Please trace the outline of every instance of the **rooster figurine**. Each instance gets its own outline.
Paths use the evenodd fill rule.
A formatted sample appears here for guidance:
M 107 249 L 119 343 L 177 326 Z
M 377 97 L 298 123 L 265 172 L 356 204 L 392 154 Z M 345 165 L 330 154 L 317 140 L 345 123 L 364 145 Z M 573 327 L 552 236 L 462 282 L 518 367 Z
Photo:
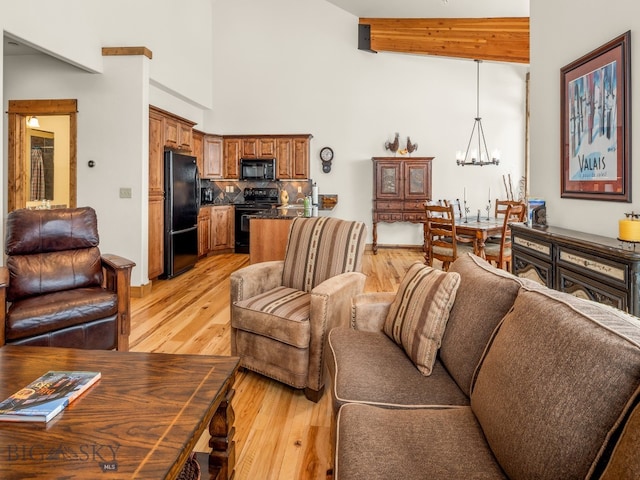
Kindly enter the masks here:
M 395 133 L 395 138 L 393 142 L 389 142 L 389 141 L 385 142 L 385 148 L 386 150 L 390 150 L 391 152 L 396 153 L 399 147 L 399 133 Z
M 406 149 L 408 152 L 410 154 L 417 150 L 418 148 L 418 144 L 416 143 L 417 144 L 412 143 L 409 136 L 407 138 L 407 142 Z

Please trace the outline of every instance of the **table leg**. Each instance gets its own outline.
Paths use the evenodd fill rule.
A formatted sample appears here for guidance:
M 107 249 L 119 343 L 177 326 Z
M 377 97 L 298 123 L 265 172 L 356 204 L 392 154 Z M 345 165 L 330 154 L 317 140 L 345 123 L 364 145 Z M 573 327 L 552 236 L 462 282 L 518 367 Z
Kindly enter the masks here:
M 476 245 L 477 250 L 476 255 L 484 259 L 486 258 L 485 255 L 485 243 L 488 237 L 487 232 L 485 231 L 478 231 L 476 236 L 477 240 Z
M 377 244 L 377 222 L 374 221 L 372 225 L 372 235 L 373 239 L 372 246 L 372 250 L 374 254 L 377 254 L 377 249 L 378 251 Z
M 425 261 L 425 265 L 431 265 L 431 261 L 429 257 L 429 251 L 427 243 L 428 239 L 427 234 L 427 226 L 426 222 L 422 222 L 423 228 L 423 249 Z
M 209 443 L 211 450 L 209 457 L 209 472 L 217 470 L 217 474 L 211 478 L 222 480 L 232 480 L 234 476 L 235 460 L 235 443 L 233 439 L 235 432 L 234 422 L 235 420 L 235 414 L 231 404 L 235 391 L 232 387 L 233 383 L 231 382 L 228 392 L 216 411 L 209 425 L 209 432 L 211 436 Z

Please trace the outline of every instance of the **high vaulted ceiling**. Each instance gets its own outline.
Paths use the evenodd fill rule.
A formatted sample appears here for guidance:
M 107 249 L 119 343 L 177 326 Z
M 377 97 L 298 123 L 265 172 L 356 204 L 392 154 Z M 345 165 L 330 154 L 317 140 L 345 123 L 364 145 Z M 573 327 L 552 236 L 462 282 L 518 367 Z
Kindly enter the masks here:
M 338 7 L 358 17 L 387 18 L 477 18 L 500 17 L 529 17 L 529 0 L 326 0 Z

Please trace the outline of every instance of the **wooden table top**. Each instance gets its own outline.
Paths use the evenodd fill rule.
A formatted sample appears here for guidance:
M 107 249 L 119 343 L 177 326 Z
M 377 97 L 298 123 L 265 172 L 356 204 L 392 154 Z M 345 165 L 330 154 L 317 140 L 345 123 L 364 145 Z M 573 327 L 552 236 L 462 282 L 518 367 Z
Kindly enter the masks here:
M 81 370 L 100 371 L 103 377 L 48 423 L 28 422 L 0 422 L 0 478 L 5 479 L 85 479 L 89 478 L 120 479 L 154 479 L 175 478 L 218 407 L 238 367 L 238 358 L 232 357 L 131 352 L 95 351 L 44 347 L 6 346 L 0 348 L 0 399 L 6 398 L 49 370 Z
M 488 220 L 486 216 L 481 216 L 479 222 L 476 216 L 468 216 L 466 223 L 464 217 L 456 219 L 456 229 L 464 228 L 482 231 L 493 230 L 497 228 L 499 229 L 503 228 L 504 218 L 500 218 L 490 217 Z

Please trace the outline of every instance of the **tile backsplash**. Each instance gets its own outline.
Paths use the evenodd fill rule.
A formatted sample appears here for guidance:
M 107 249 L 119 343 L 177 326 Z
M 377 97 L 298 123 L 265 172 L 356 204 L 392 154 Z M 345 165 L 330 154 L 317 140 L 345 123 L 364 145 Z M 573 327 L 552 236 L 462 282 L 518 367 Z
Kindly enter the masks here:
M 282 190 L 286 190 L 289 195 L 289 203 L 296 203 L 297 199 L 311 194 L 313 180 L 297 181 L 293 180 L 269 182 L 246 181 L 234 180 L 215 180 L 201 179 L 201 188 L 211 188 L 213 191 L 213 204 L 227 204 L 240 203 L 244 202 L 244 188 L 278 188 L 279 194 Z

